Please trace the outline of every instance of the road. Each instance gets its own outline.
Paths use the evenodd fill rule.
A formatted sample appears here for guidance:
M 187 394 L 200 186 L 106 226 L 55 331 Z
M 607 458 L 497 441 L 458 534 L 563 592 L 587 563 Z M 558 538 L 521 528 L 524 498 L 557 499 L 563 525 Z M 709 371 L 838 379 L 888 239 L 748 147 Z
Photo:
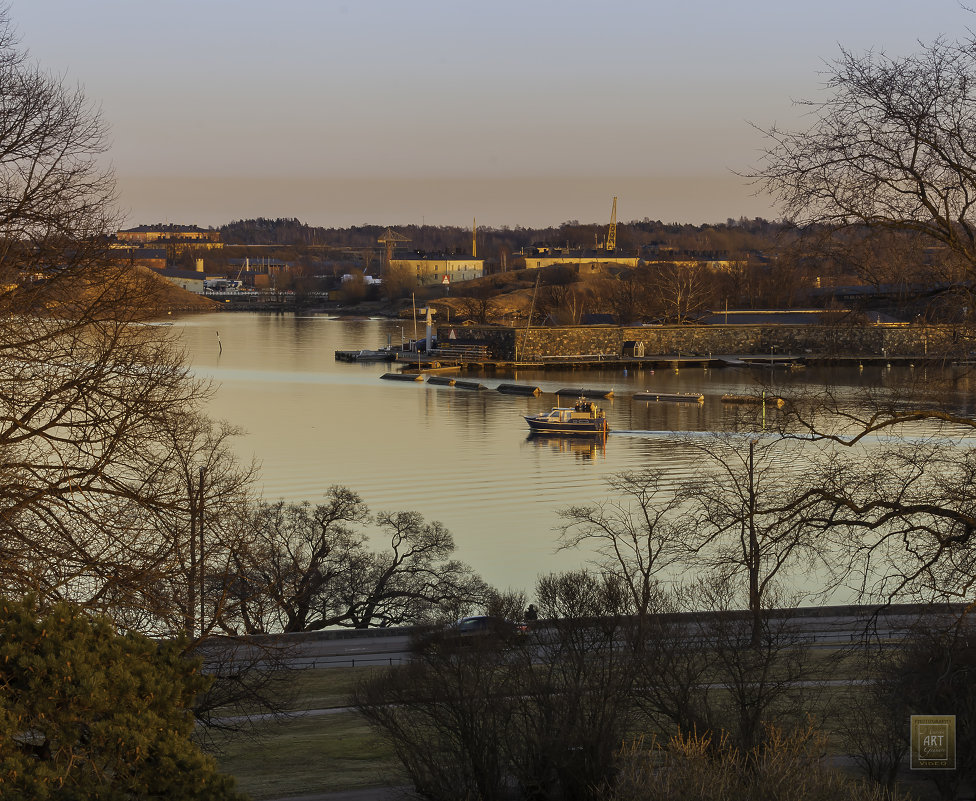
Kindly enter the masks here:
M 240 641 L 214 640 L 209 648 L 225 644 L 234 649 L 235 658 L 245 660 L 260 659 L 261 647 L 282 648 L 281 656 L 289 667 L 318 669 L 340 667 L 393 666 L 411 660 L 411 628 L 329 631 L 257 636 Z M 948 617 L 946 606 L 934 609 L 909 604 L 886 607 L 860 607 L 850 606 L 810 608 L 772 613 L 772 620 L 790 619 L 796 624 L 798 635 L 813 648 L 832 648 L 867 641 L 878 644 L 897 644 L 923 616 L 931 626 Z M 680 614 L 672 617 L 671 621 L 689 626 L 689 636 L 698 636 L 690 615 Z M 735 612 L 729 615 L 746 621 L 747 614 Z M 546 630 L 542 622 L 540 634 Z

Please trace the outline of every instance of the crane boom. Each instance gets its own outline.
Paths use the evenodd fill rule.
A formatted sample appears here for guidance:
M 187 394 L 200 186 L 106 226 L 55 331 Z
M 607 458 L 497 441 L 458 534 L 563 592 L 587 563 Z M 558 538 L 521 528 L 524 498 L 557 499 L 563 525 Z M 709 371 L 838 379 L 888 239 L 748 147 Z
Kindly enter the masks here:
M 609 228 L 606 243 L 606 251 L 614 251 L 616 247 L 616 230 L 617 224 L 616 220 L 617 212 L 617 197 L 614 195 Z

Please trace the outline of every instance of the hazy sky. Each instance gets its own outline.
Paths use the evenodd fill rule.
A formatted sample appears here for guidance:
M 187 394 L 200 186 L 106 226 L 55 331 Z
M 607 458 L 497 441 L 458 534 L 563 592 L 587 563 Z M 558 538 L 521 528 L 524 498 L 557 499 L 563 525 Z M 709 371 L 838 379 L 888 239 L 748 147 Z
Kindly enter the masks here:
M 608 220 L 613 195 L 618 195 L 618 218 L 702 223 L 742 216 L 778 216 L 775 210 L 733 171 L 749 169 L 762 146 L 762 137 L 748 124 L 792 123 L 798 119 L 791 99 L 817 97 L 824 63 L 836 57 L 839 46 L 904 53 L 940 34 L 960 35 L 976 21 L 956 0 L 821 0 L 817 4 L 775 0 L 643 2 L 364 0 L 334 3 L 329 0 L 9 0 L 10 14 L 24 45 L 41 64 L 83 85 L 89 98 L 100 103 L 112 133 L 112 158 L 129 224 L 170 221 L 208 226 L 254 216 L 299 218 L 317 226 L 428 224 L 540 225 Z

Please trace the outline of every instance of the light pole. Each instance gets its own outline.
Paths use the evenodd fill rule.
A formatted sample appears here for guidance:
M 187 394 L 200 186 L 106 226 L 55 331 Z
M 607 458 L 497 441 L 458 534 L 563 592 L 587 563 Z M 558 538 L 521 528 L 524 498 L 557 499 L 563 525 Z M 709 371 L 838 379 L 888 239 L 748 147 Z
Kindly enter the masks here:
M 200 631 L 201 639 L 205 634 L 205 576 L 204 543 L 204 505 L 205 495 L 204 491 L 205 467 L 199 466 L 198 508 L 199 550 L 200 612 Z
M 201 466 L 198 473 L 199 481 L 195 490 L 192 473 L 188 477 L 188 493 L 190 524 L 189 540 L 190 554 L 187 607 L 184 616 L 184 628 L 191 639 L 195 635 L 196 595 L 199 589 L 200 633 L 202 639 L 205 633 L 205 580 L 204 557 L 204 493 L 205 467 Z

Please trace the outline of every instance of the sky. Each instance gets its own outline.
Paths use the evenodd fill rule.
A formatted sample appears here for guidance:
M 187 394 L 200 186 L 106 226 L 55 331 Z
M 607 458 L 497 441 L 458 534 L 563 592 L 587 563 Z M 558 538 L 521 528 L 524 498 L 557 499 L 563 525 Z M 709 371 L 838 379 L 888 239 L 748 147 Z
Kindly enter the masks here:
M 619 221 L 650 219 L 698 224 L 743 217 L 778 218 L 777 208 L 740 174 L 756 164 L 765 140 L 756 126 L 804 127 L 795 100 L 821 97 L 825 65 L 845 49 L 905 54 L 940 35 L 963 36 L 976 18 L 955 0 L 821 0 L 817 4 L 787 0 L 595 2 L 536 0 L 277 0 L 6 0 L 23 48 L 39 63 L 83 90 L 99 106 L 112 134 L 108 159 L 116 174 L 127 225 L 167 222 L 213 226 L 251 217 L 295 217 L 316 226 L 431 224 L 528 227 L 607 221 L 616 195 Z

